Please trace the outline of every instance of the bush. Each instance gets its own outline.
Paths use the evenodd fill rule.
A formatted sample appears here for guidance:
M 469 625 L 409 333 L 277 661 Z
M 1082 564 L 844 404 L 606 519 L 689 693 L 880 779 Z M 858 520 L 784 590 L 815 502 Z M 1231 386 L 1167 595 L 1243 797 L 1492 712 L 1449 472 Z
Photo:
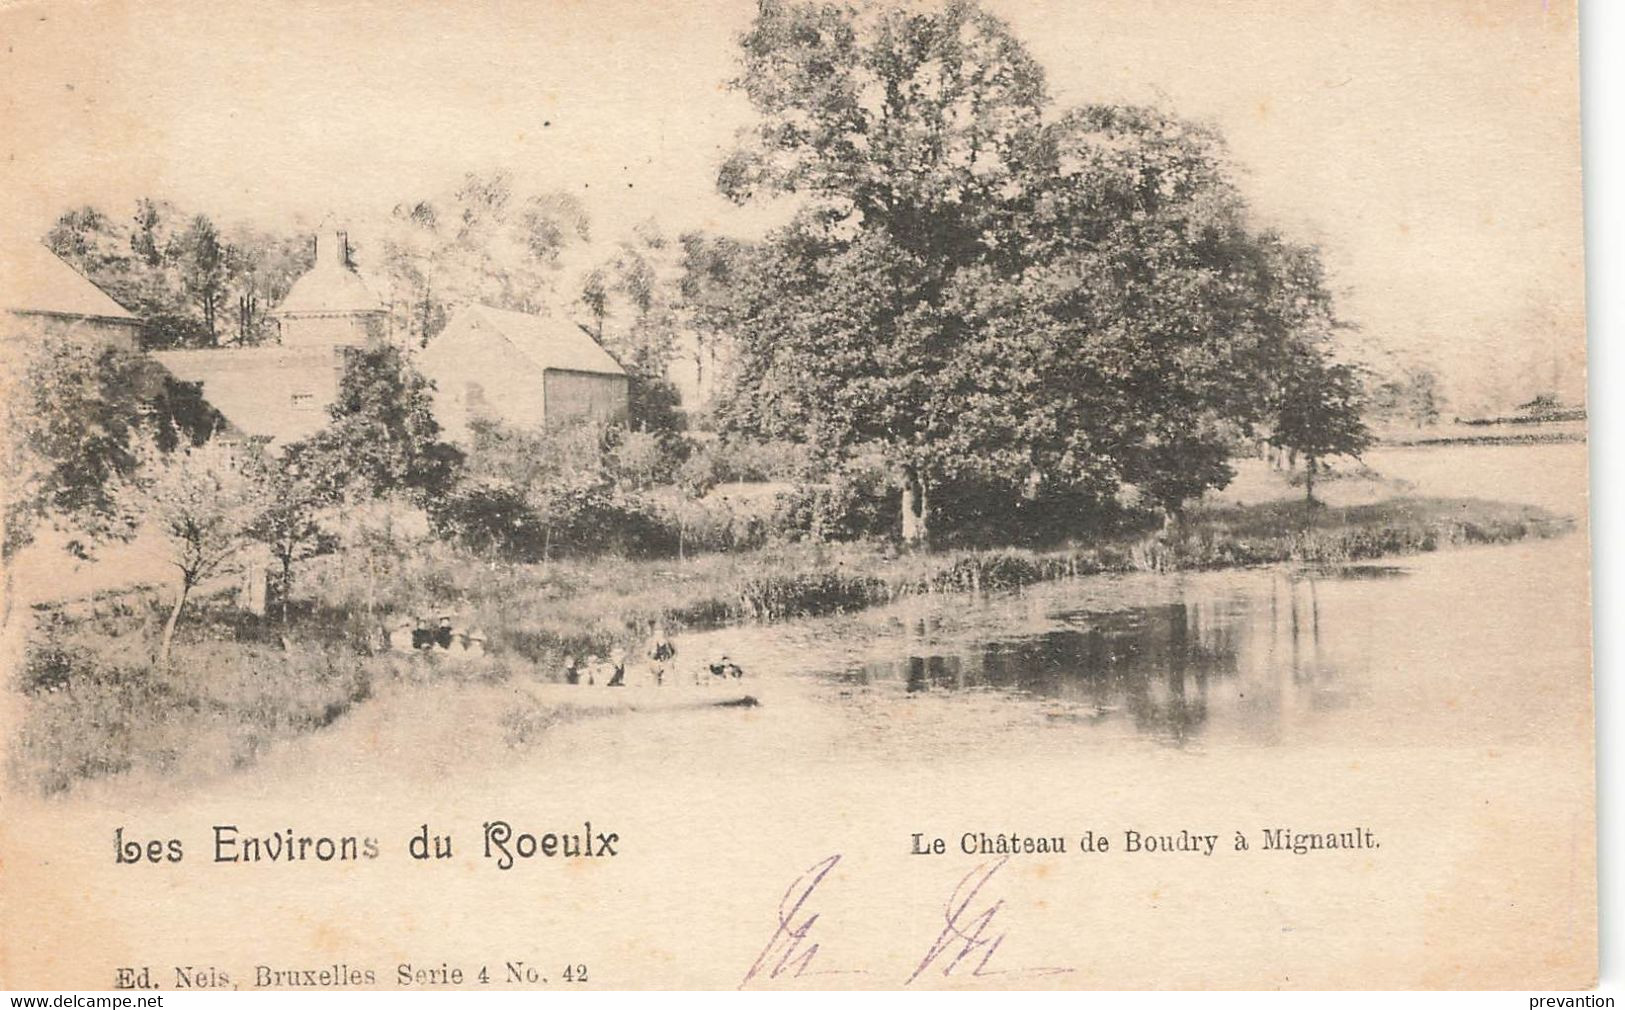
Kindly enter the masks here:
M 891 598 L 891 589 L 884 580 L 869 576 L 858 576 L 835 572 L 819 572 L 788 575 L 771 575 L 746 580 L 738 589 L 742 615 L 758 620 L 776 621 L 791 618 L 835 613 L 863 608 Z
M 685 447 L 681 439 L 669 434 L 664 435 L 643 431 L 621 431 L 615 436 L 613 445 L 608 451 L 607 465 L 619 487 L 633 491 L 645 491 L 657 485 L 669 482 L 678 468 Z
M 749 440 L 729 440 L 710 443 L 708 451 L 714 454 L 719 475 L 718 483 L 733 481 L 747 482 L 802 481 L 810 479 L 817 470 L 813 449 L 803 444 L 788 442 L 761 442 Z
M 893 495 L 878 473 L 844 471 L 826 483 L 801 485 L 777 497 L 771 523 L 774 535 L 782 540 L 822 543 L 854 540 L 869 537 L 891 537 L 897 535 L 899 519 Z
M 548 530 L 519 488 L 490 481 L 464 482 L 448 495 L 432 517 L 436 532 L 478 555 L 486 556 L 497 555 L 513 561 L 531 562 L 541 560 L 547 547 Z

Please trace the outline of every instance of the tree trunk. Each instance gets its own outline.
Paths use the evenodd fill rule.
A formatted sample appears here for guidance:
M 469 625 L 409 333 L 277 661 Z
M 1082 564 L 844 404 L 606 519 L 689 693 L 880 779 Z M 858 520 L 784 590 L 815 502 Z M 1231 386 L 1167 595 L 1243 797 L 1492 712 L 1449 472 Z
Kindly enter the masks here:
M 14 609 L 14 595 L 15 589 L 14 566 L 11 558 L 0 558 L 0 629 L 9 628 Z
M 918 497 L 919 486 L 915 472 L 910 468 L 904 472 L 900 499 L 902 540 L 907 545 L 917 545 L 922 538 L 923 532 L 920 520 Z
M 928 482 L 919 469 L 911 466 L 904 469 L 900 499 L 901 515 L 901 529 L 903 542 L 909 546 L 923 546 L 928 543 L 930 528 L 930 495 Z
M 930 540 L 930 524 L 931 516 L 930 489 L 928 481 L 922 476 L 919 481 L 918 500 L 918 517 L 917 521 L 918 543 L 922 546 L 929 546 Z
M 1316 504 L 1314 496 L 1314 479 L 1317 467 L 1317 460 L 1315 456 L 1308 455 L 1305 462 L 1306 484 L 1306 498 L 1307 506 L 1311 508 Z
M 281 558 L 282 569 L 281 588 L 281 615 L 284 628 L 289 624 L 289 599 L 292 587 L 291 556 L 286 555 Z
M 163 629 L 158 660 L 160 668 L 167 669 L 170 661 L 171 648 L 175 631 L 190 589 L 190 579 L 184 577 L 170 615 Z

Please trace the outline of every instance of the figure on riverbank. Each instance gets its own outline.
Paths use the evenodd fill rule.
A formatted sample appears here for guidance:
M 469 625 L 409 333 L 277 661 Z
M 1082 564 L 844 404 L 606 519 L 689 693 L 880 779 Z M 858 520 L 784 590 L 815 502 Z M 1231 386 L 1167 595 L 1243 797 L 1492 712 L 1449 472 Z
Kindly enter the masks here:
M 709 670 L 713 677 L 738 680 L 743 678 L 744 672 L 740 666 L 732 661 L 727 654 L 721 654 L 717 660 L 709 664 Z
M 675 646 L 670 640 L 664 627 L 658 627 L 655 632 L 649 654 L 651 662 L 651 673 L 655 686 L 662 686 L 667 669 L 677 653 Z
M 434 634 L 427 620 L 421 617 L 416 619 L 411 636 L 411 645 L 414 650 L 426 650 L 432 648 L 434 644 Z
M 414 624 L 410 618 L 402 617 L 387 631 L 389 649 L 394 652 L 409 653 L 413 650 L 413 636 Z

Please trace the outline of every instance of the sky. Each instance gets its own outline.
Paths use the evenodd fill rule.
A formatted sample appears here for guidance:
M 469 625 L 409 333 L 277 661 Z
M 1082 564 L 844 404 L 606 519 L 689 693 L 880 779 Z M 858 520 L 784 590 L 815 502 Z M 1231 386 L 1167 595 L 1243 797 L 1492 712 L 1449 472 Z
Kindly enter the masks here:
M 714 192 L 715 169 L 751 110 L 725 83 L 735 72 L 735 38 L 753 14 L 753 0 L 701 0 L 663 5 L 602 0 L 443 4 L 419 0 L 260 4 L 225 0 L 0 3 L 0 236 L 39 235 L 64 207 L 88 203 L 124 214 L 139 195 L 166 198 L 217 218 L 284 229 L 314 223 L 330 211 L 356 220 L 385 214 L 396 202 L 441 192 L 469 170 L 507 170 L 521 187 L 568 189 L 586 203 L 600 247 L 652 216 L 670 233 L 694 227 L 749 237 L 783 217 L 783 208 L 733 208 Z M 1149 0 L 1086 2 L 988 0 L 1044 66 L 1057 107 L 1094 102 L 1150 102 L 1216 126 L 1226 137 L 1260 221 L 1322 249 L 1343 316 L 1358 326 L 1362 340 L 1440 369 L 1457 404 L 1518 397 L 1555 382 L 1569 399 L 1584 395 L 1584 279 L 1575 11 L 1562 0 L 1324 0 Z

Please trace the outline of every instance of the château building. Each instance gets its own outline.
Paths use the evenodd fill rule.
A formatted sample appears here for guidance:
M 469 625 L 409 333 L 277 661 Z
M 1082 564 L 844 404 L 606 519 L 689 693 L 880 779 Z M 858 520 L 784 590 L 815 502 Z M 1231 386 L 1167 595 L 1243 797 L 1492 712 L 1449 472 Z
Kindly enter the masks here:
M 388 339 L 388 310 L 351 263 L 347 233 L 329 220 L 315 236 L 316 256 L 314 267 L 298 279 L 271 315 L 279 324 L 280 343 L 255 347 L 157 351 L 153 356 L 178 380 L 202 385 L 202 396 L 230 422 L 229 437 L 264 437 L 277 444 L 312 436 L 330 420 L 326 409 L 335 398 L 349 351 Z

